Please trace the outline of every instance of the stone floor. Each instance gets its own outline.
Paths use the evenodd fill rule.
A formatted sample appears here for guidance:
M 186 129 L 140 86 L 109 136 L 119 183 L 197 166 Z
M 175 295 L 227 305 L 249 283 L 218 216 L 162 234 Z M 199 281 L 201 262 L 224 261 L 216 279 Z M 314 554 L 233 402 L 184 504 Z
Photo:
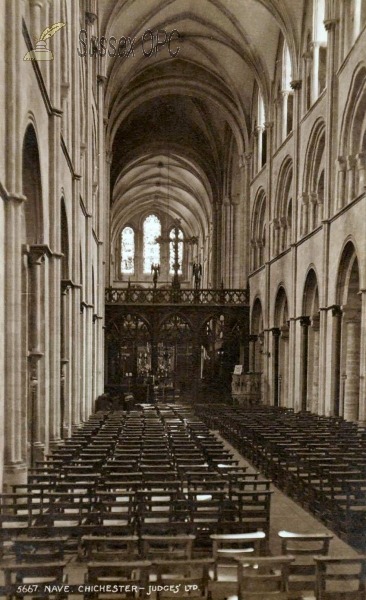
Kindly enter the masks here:
M 269 547 L 271 555 L 281 554 L 280 540 L 278 536 L 278 532 L 284 529 L 288 531 L 299 533 L 320 532 L 329 532 L 322 523 L 321 523 L 294 501 L 287 497 L 273 485 L 272 488 L 271 521 Z M 79 585 L 84 583 L 84 578 L 86 570 L 86 565 L 77 561 L 74 555 L 66 555 L 68 582 L 72 585 Z M 349 557 L 357 556 L 357 552 L 335 535 L 335 533 L 330 545 L 330 555 L 335 556 Z M 219 588 L 213 590 L 212 595 L 213 600 L 237 600 L 237 595 L 235 595 L 235 586 L 223 583 Z M 226 445 L 240 461 L 240 466 L 248 465 L 248 472 L 255 471 L 244 458 L 229 444 L 225 442 Z M 310 600 L 314 596 L 303 596 L 303 599 Z M 80 596 L 69 595 L 70 598 L 80 598 Z M 150 598 L 154 600 L 155 594 L 151 593 Z M 218 433 L 216 432 L 217 437 L 221 439 Z M 177 594 L 176 599 L 180 600 Z

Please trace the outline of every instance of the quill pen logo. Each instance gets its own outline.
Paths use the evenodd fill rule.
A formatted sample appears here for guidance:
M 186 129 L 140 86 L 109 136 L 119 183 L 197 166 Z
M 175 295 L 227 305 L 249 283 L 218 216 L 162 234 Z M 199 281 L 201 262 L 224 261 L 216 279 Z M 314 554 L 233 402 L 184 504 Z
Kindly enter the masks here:
M 49 61 L 53 60 L 53 53 L 48 49 L 46 44 L 46 40 L 50 38 L 61 29 L 67 23 L 59 22 L 51 26 L 46 28 L 42 33 L 40 37 L 36 42 L 36 47 L 25 55 L 23 61 Z

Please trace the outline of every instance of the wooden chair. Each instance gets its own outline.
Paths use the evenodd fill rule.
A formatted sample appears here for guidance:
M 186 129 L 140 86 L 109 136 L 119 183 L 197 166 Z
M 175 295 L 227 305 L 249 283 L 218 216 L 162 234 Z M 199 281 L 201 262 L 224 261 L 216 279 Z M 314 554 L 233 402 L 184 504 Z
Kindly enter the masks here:
M 365 600 L 366 596 L 366 555 L 350 558 L 314 557 L 316 565 L 316 600 Z
M 113 599 L 131 597 L 140 598 L 145 598 L 149 588 L 149 576 L 151 565 L 150 561 L 119 561 L 114 564 L 103 562 L 92 562 L 87 565 L 87 572 L 85 576 L 85 584 L 93 586 L 110 586 L 118 586 L 118 589 L 122 588 L 120 592 L 109 593 L 92 591 L 84 593 L 84 598 L 91 600 L 99 598 L 109 598 Z
M 60 562 L 64 561 L 64 550 L 67 539 L 66 537 L 55 537 L 51 538 L 47 537 L 23 536 L 19 536 L 14 539 L 14 543 L 13 546 L 16 557 L 18 563 L 27 562 L 39 563 Z
M 141 537 L 143 558 L 152 560 L 156 558 L 165 559 L 192 559 L 192 546 L 195 539 L 194 535 L 145 535 Z
M 23 598 L 24 596 L 49 597 L 60 599 L 66 598 L 65 591 L 61 591 L 52 593 L 45 591 L 44 585 L 59 585 L 67 582 L 67 578 L 64 575 L 65 562 L 52 562 L 48 563 L 41 563 L 8 564 L 3 566 L 5 585 L 5 592 L 7 600 L 11 600 L 17 598 Z M 26 595 L 23 591 L 17 591 L 26 585 L 27 589 Z
M 289 568 L 288 591 L 292 592 L 295 598 L 296 593 L 302 598 L 302 592 L 314 591 L 316 586 L 316 567 L 313 559 L 314 555 L 326 556 L 328 554 L 330 542 L 333 538 L 332 534 L 322 533 L 299 534 L 285 531 L 280 531 L 278 535 L 281 539 L 281 550 L 283 555 L 290 555 L 296 558 Z
M 258 556 L 263 552 L 263 540 L 265 540 L 265 533 L 261 531 L 253 533 L 219 534 L 214 534 L 210 536 L 213 542 L 213 557 L 215 561 L 214 572 L 214 580 L 217 581 L 220 575 L 219 570 L 229 567 L 232 571 L 233 565 L 236 568 L 234 557 L 251 555 Z M 236 580 L 236 572 L 235 574 L 235 582 Z
M 81 538 L 82 548 L 82 556 L 85 556 L 88 562 L 95 561 L 105 561 L 109 560 L 113 561 L 118 560 L 127 560 L 136 559 L 139 553 L 138 544 L 139 537 L 135 535 L 115 536 L 88 535 Z
M 156 560 L 153 564 L 157 576 L 156 589 L 151 585 L 152 591 L 156 591 L 156 596 L 157 600 L 163 599 L 168 600 L 186 598 L 195 598 L 206 599 L 208 596 L 209 568 L 213 565 L 214 561 L 210 558 L 204 558 L 202 559 L 180 560 Z
M 237 577 L 238 585 L 238 600 L 270 600 L 272 597 L 277 600 L 287 600 L 291 597 L 287 591 L 289 567 L 295 558 L 288 556 L 278 556 L 274 557 L 262 557 L 254 558 L 234 557 L 238 564 L 238 573 Z

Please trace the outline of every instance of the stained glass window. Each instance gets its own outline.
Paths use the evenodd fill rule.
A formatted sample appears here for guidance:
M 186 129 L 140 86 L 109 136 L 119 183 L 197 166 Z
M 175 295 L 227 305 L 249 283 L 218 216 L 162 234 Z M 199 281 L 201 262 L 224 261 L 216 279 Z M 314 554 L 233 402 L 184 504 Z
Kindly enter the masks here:
M 173 267 L 175 259 L 174 245 L 174 241 L 171 241 L 169 245 L 170 250 L 169 253 L 169 270 L 170 274 L 174 274 L 174 269 Z M 178 241 L 178 258 L 179 266 L 178 273 L 182 275 L 183 255 L 183 241 Z M 171 240 L 175 240 L 175 229 L 171 229 L 169 236 Z M 178 240 L 183 240 L 184 234 L 183 236 L 183 232 L 180 228 L 178 231 Z
M 159 218 L 155 215 L 151 214 L 145 220 L 143 226 L 143 249 L 144 269 L 144 273 L 151 273 L 151 264 L 160 264 L 160 244 L 155 239 L 161 235 L 161 224 Z
M 135 251 L 134 232 L 131 227 L 126 227 L 122 230 L 121 239 L 121 272 L 124 274 L 134 274 L 134 259 Z

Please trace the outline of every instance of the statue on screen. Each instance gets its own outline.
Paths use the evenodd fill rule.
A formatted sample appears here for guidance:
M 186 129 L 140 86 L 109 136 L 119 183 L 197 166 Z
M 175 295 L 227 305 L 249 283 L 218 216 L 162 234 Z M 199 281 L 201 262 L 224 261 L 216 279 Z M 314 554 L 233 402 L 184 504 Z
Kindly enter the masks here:
M 194 282 L 194 286 L 196 290 L 200 289 L 201 284 L 202 272 L 202 267 L 201 263 L 193 263 L 193 272 Z

